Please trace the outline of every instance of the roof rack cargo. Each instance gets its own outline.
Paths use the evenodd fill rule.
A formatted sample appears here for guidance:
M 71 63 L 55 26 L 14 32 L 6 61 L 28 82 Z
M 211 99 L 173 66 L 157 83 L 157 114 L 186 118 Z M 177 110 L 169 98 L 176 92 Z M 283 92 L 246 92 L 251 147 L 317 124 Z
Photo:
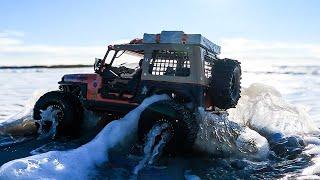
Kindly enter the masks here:
M 143 39 L 143 43 L 149 44 L 147 43 L 170 44 L 182 44 L 199 45 L 215 54 L 219 55 L 221 51 L 221 47 L 215 44 L 200 34 L 186 34 L 182 31 L 162 31 L 161 34 L 149 34 L 145 33 Z

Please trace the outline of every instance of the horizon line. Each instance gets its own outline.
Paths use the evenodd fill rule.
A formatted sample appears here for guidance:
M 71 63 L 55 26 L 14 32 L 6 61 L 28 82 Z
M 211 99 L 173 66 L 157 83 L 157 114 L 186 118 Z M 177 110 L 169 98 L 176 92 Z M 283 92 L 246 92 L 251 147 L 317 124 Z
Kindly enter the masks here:
M 82 68 L 91 67 L 94 65 L 82 64 L 65 65 L 57 64 L 59 65 L 34 65 L 18 66 L 1 66 L 0 64 L 0 69 L 53 69 L 58 68 L 56 69 L 61 68 Z

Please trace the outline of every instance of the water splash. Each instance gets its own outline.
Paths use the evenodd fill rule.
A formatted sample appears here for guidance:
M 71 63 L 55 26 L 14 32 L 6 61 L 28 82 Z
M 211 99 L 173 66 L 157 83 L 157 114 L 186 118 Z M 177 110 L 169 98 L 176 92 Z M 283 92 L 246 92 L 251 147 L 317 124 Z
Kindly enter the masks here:
M 59 110 L 54 108 L 53 106 L 49 106 L 46 110 L 42 110 L 40 115 L 41 117 L 40 122 L 38 122 L 39 126 L 38 131 L 39 137 L 38 139 L 50 138 L 54 138 L 57 132 L 57 128 L 59 123 L 58 118 L 58 116 Z M 50 127 L 45 127 L 48 126 Z
M 320 145 L 320 139 L 319 137 L 320 131 L 318 127 L 309 115 L 305 107 L 298 105 L 294 105 L 289 103 L 284 100 L 279 92 L 273 87 L 261 84 L 252 84 L 250 87 L 242 90 L 241 98 L 238 103 L 235 109 L 231 109 L 228 111 L 232 120 L 240 124 L 248 126 L 268 138 L 272 137 L 276 134 L 280 134 L 285 141 L 280 143 L 288 144 L 290 139 L 294 139 L 295 145 L 297 140 L 303 139 L 305 148 L 301 148 L 297 150 L 302 152 L 302 153 L 312 157 L 313 165 L 309 166 L 302 170 L 301 175 L 286 176 L 286 178 L 318 179 L 320 171 L 319 169 L 320 165 L 320 153 L 319 149 Z M 287 148 L 280 147 L 280 150 L 285 151 L 279 153 L 286 153 L 284 156 L 289 152 Z M 294 152 L 296 149 L 292 149 Z
M 33 108 L 37 100 L 44 94 L 49 90 L 36 90 L 33 94 L 28 100 L 23 107 L 23 110 L 9 117 L 5 120 L 0 122 L 0 135 L 1 137 L 0 146 L 6 146 L 11 144 L 20 143 L 30 139 L 38 137 L 38 139 L 54 138 L 55 136 L 58 124 L 57 115 L 56 117 L 57 111 L 50 107 L 45 110 L 42 110 L 41 115 L 40 113 L 41 119 L 39 120 L 33 120 Z M 102 117 L 101 115 L 91 111 L 85 109 L 83 114 L 84 114 L 83 122 L 80 128 L 84 131 L 92 130 L 96 128 Z M 45 122 L 49 122 L 53 127 L 52 129 L 46 130 L 43 127 Z M 41 126 L 39 127 L 36 126 L 36 123 Z M 28 136 L 28 138 L 25 137 Z
M 33 108 L 35 103 L 45 92 L 46 91 L 39 90 L 34 92 L 32 97 L 28 100 L 24 106 L 23 110 L 18 113 L 13 115 L 9 117 L 5 120 L 1 122 L 0 123 L 0 135 L 23 136 L 34 134 L 38 131 L 34 123 L 35 122 L 33 118 Z
M 237 149 L 241 152 L 241 155 L 243 155 L 252 159 L 259 159 L 259 160 L 267 158 L 270 149 L 269 144 L 266 138 L 262 136 L 257 132 L 253 130 L 248 127 L 245 127 L 236 140 L 236 145 Z
M 314 164 L 301 171 L 301 177 L 318 178 L 320 177 L 313 174 L 319 174 L 319 148 L 320 144 L 319 136 L 313 136 L 318 134 L 319 130 L 303 107 L 291 105 L 283 100 L 280 93 L 273 88 L 265 85 L 254 84 L 248 88 L 243 90 L 242 97 L 239 102 L 237 108 L 229 110 L 229 118 L 203 113 L 207 120 L 201 124 L 199 136 L 203 142 L 201 146 L 204 150 L 208 150 L 219 154 L 221 151 L 226 154 L 230 154 L 229 150 L 241 151 L 238 153 L 250 156 L 257 149 L 262 149 L 258 146 L 257 148 L 251 144 L 257 144 L 252 137 L 261 137 L 259 134 L 266 136 L 280 132 L 286 136 L 295 135 L 301 135 L 306 143 L 305 153 L 311 156 Z M 3 178 L 7 174 L 17 173 L 17 177 L 28 177 L 28 174 L 38 177 L 64 177 L 71 174 L 75 171 L 82 171 L 85 173 L 77 174 L 78 177 L 84 175 L 93 164 L 100 164 L 100 162 L 106 162 L 108 158 L 107 154 L 99 150 L 95 156 L 90 153 L 96 150 L 95 147 L 101 147 L 105 145 L 105 141 L 120 142 L 116 140 L 109 139 L 110 133 L 117 137 L 120 132 L 125 132 L 135 126 L 127 126 L 127 129 L 119 128 L 119 122 L 118 125 L 111 125 L 108 131 L 105 135 L 101 135 L 100 141 L 95 141 L 92 146 L 69 151 L 58 151 L 42 154 L 38 156 L 18 160 L 11 162 L 7 165 L 9 172 L 5 173 L 0 170 L 0 174 Z M 31 111 L 20 114 L 21 122 L 26 122 L 31 117 Z M 80 167 L 73 167 L 70 163 L 81 164 Z M 210 141 L 211 138 L 216 138 L 216 140 Z M 88 162 L 89 166 L 82 165 Z M 127 118 L 135 118 L 135 115 Z M 215 128 L 210 129 L 213 124 Z M 108 145 L 107 149 L 113 146 Z M 72 172 L 64 172 L 69 171 L 73 168 Z M 239 124 L 235 126 L 234 122 Z M 85 157 L 80 160 L 79 157 Z M 211 122 L 213 118 L 215 122 Z M 5 169 L 4 165 L 1 169 Z M 87 149 L 91 147 L 91 150 Z
M 144 148 L 144 157 L 134 169 L 133 173 L 137 175 L 139 171 L 147 165 L 145 164 L 153 164 L 158 157 L 160 156 L 163 149 L 166 144 L 170 139 L 171 138 L 171 134 L 166 130 L 170 127 L 168 123 L 163 123 L 161 124 L 155 125 L 150 131 L 147 136 L 147 139 Z M 160 141 L 156 143 L 156 137 L 157 139 L 160 134 Z
M 124 141 L 128 141 L 136 133 L 138 124 L 138 120 L 142 111 L 151 104 L 157 101 L 169 99 L 167 95 L 156 95 L 146 99 L 135 109 L 130 112 L 124 117 L 122 119 L 116 120 L 110 123 L 90 142 L 76 149 L 65 151 L 53 151 L 24 158 L 11 161 L 1 166 L 0 171 L 0 179 L 10 178 L 21 179 L 64 179 L 68 178 L 77 179 L 82 179 L 88 176 L 94 167 L 101 165 L 103 163 L 108 161 L 108 156 L 109 150 L 119 145 Z
M 293 105 L 289 103 L 284 100 L 279 92 L 270 86 L 259 84 L 253 84 L 248 88 L 242 90 L 241 98 L 238 103 L 235 109 L 229 109 L 229 117 L 234 121 L 240 124 L 248 126 L 253 129 L 257 131 L 265 136 L 268 136 L 272 134 L 281 132 L 283 134 L 287 136 L 294 135 L 302 135 L 318 134 L 320 133 L 319 129 L 312 120 L 305 108 L 302 106 Z
M 200 151 L 212 154 L 216 156 L 228 157 L 231 156 L 244 156 L 256 159 L 263 159 L 268 155 L 269 149 L 268 141 L 263 136 L 247 127 L 238 124 L 228 119 L 227 114 L 218 115 L 207 112 L 202 108 L 199 108 L 199 116 L 197 119 L 199 123 L 200 129 L 197 136 L 195 143 L 195 148 Z

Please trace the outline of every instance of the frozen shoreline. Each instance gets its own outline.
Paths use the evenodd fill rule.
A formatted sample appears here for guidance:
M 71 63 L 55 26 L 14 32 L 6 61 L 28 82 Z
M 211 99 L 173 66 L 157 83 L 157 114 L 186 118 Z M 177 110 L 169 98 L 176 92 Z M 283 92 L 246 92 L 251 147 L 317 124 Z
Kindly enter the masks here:
M 0 70 L 3 69 L 51 69 L 68 68 L 85 68 L 92 67 L 92 65 L 78 64 L 74 65 L 48 65 L 50 66 L 38 65 L 22 66 L 0 66 Z

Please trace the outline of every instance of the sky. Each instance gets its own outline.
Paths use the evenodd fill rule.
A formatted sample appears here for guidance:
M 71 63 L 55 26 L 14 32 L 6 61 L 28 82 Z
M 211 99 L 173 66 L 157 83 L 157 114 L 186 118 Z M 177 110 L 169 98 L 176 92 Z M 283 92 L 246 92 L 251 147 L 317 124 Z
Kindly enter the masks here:
M 222 48 L 222 57 L 229 57 L 239 59 L 243 61 L 260 60 L 320 61 L 320 1 L 316 0 L 219 0 L 161 0 L 156 1 L 146 0 L 119 0 L 115 1 L 99 0 L 86 1 L 82 0 L 57 0 L 53 1 L 45 0 L 30 0 L 26 1 L 14 0 L 0 0 L 0 65 L 25 65 L 80 64 L 92 64 L 95 57 L 102 57 L 108 44 L 127 41 L 138 37 L 142 37 L 144 33 L 158 33 L 164 30 L 181 30 L 187 33 L 200 33 L 215 43 L 219 44 Z

